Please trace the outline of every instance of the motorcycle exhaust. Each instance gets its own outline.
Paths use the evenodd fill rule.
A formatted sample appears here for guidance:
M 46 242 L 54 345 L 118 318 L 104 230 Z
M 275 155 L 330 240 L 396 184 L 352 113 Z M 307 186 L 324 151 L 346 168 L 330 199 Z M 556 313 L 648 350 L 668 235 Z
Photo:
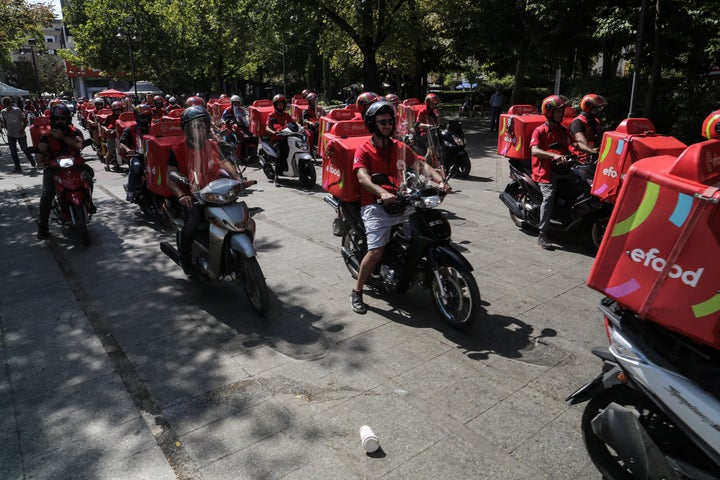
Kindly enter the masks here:
M 328 195 L 324 196 L 324 201 L 332 207 L 333 209 L 338 210 L 339 206 L 339 204 L 332 196 Z
M 160 245 L 161 251 L 166 254 L 169 258 L 179 265 L 180 261 L 179 253 L 173 245 L 168 242 L 161 242 Z
M 351 251 L 345 247 L 341 247 L 341 252 L 344 258 L 351 263 L 354 269 L 359 270 L 359 264 L 357 260 L 355 256 L 354 257 Z
M 511 212 L 515 216 L 522 219 L 526 219 L 527 218 L 525 210 L 521 206 L 510 194 L 506 192 L 502 192 L 499 196 L 501 200 L 507 207 Z

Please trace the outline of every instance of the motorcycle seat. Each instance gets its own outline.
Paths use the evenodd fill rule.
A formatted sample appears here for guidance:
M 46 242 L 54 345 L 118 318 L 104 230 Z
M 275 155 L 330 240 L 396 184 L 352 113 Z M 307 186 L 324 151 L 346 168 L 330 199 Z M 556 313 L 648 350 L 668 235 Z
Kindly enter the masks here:
M 510 165 L 515 168 L 530 176 L 532 175 L 532 168 L 530 160 L 523 160 L 509 159 Z

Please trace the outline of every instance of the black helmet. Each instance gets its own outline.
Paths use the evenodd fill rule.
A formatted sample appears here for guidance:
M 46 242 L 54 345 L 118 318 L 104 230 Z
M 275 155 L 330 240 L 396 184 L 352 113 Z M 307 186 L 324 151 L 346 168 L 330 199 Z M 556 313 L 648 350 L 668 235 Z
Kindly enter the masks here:
M 149 105 L 144 103 L 135 107 L 134 112 L 137 124 L 140 128 L 143 134 L 147 134 L 152 120 L 152 107 Z
M 392 120 L 394 121 L 396 112 L 392 104 L 384 100 L 380 100 L 373 103 L 368 107 L 365 113 L 364 118 L 367 129 L 372 134 L 376 133 L 375 126 L 375 120 L 377 115 L 382 114 L 389 114 L 392 116 Z
M 63 103 L 60 103 L 53 106 L 50 111 L 50 124 L 51 128 L 57 128 L 56 121 L 59 119 L 65 119 L 65 125 L 69 126 L 71 122 L 72 115 L 67 105 Z
M 209 114 L 206 109 L 198 105 L 194 105 L 189 107 L 184 110 L 181 116 L 181 126 L 183 130 L 188 123 L 196 120 L 201 119 L 207 124 L 208 130 L 210 127 L 210 118 Z

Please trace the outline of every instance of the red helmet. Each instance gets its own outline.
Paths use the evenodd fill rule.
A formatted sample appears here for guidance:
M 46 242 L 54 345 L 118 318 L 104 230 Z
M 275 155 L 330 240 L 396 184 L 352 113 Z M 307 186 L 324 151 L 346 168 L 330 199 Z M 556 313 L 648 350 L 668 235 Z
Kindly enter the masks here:
M 284 94 L 278 94 L 273 97 L 272 101 L 273 107 L 274 107 L 276 111 L 284 110 L 284 109 L 287 104 L 287 100 Z M 284 104 L 282 109 L 278 109 L 278 108 L 277 104 L 281 102 Z
M 135 117 L 137 123 L 145 133 L 149 127 L 152 119 L 152 109 L 150 105 L 143 103 L 135 107 L 134 112 Z
M 197 96 L 192 96 L 187 98 L 186 103 L 186 107 L 197 106 L 205 107 L 205 102 L 201 97 Z
M 710 139 L 720 139 L 720 110 L 716 110 L 706 117 L 703 123 L 702 128 L 701 135 L 709 140 Z
M 601 108 L 607 104 L 606 100 L 602 96 L 595 94 L 586 94 L 581 100 L 580 105 L 580 109 L 584 112 L 590 112 L 594 108 Z
M 400 99 L 396 94 L 390 93 L 385 96 L 385 100 L 390 103 L 395 107 L 396 107 L 396 109 L 400 102 Z
M 560 108 L 564 108 L 569 102 L 568 98 L 562 95 L 552 95 L 545 98 L 542 103 L 541 108 L 541 112 L 545 117 L 551 119 L 553 111 Z
M 111 110 L 115 111 L 115 110 L 119 109 L 124 111 L 125 106 L 123 102 L 119 101 L 113 101 L 111 105 Z
M 376 93 L 372 92 L 364 92 L 357 97 L 356 103 L 357 111 L 360 112 L 363 117 L 369 105 L 379 100 L 380 98 Z
M 158 103 L 161 105 L 164 104 L 164 100 L 162 96 L 158 95 L 155 95 L 153 98 L 153 103 L 155 103 L 157 107 Z
M 424 100 L 424 105 L 428 106 L 432 103 L 438 104 L 440 101 L 439 97 L 435 94 L 434 93 L 430 93 L 428 94 L 427 94 Z

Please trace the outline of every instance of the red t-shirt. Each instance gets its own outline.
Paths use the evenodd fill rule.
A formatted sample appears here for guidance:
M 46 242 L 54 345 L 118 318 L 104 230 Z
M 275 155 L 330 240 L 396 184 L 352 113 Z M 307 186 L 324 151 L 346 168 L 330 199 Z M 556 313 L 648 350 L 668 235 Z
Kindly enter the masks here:
M 439 115 L 436 109 L 431 110 L 426 106 L 418 112 L 417 119 L 417 123 L 421 123 L 435 125 L 439 124 Z M 421 136 L 427 134 L 427 128 L 423 127 L 418 129 Z
M 360 168 L 366 168 L 371 175 L 377 173 L 386 173 L 394 184 L 398 184 L 402 181 L 401 174 L 403 167 L 408 168 L 413 166 L 417 157 L 413 150 L 405 144 L 394 139 L 390 139 L 391 143 L 388 147 L 382 148 L 375 145 L 371 138 L 366 142 L 356 149 L 353 165 L 354 174 Z M 376 202 L 376 196 L 365 188 L 360 188 L 360 196 L 361 206 L 372 204 Z
M 294 119 L 286 112 L 278 113 L 274 111 L 269 114 L 266 123 L 266 127 L 270 127 L 276 131 L 281 129 L 285 127 L 287 123 L 294 122 Z
M 529 146 L 536 146 L 543 150 L 555 152 L 564 155 L 569 154 L 569 146 L 571 143 L 571 135 L 568 129 L 561 124 L 552 124 L 547 121 L 534 129 Z M 551 183 L 552 163 L 551 159 L 540 159 L 532 155 L 532 178 L 535 182 L 542 183 Z

